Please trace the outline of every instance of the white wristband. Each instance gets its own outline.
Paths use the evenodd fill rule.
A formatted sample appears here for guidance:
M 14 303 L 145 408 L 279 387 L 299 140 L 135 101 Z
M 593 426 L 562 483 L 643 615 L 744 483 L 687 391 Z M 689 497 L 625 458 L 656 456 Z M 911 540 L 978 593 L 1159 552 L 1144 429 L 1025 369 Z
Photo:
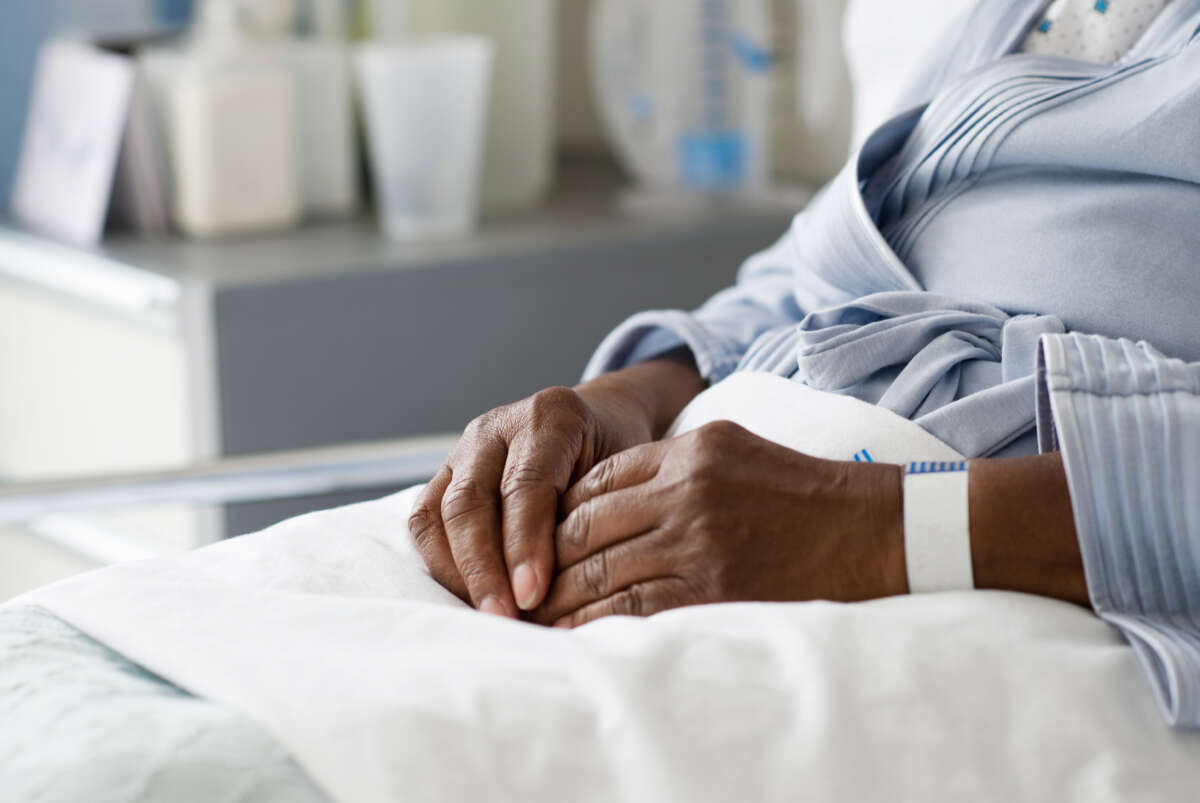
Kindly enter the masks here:
M 904 482 L 904 531 L 907 572 L 910 594 L 974 589 L 969 526 L 968 473 L 966 462 L 915 462 L 906 466 Z

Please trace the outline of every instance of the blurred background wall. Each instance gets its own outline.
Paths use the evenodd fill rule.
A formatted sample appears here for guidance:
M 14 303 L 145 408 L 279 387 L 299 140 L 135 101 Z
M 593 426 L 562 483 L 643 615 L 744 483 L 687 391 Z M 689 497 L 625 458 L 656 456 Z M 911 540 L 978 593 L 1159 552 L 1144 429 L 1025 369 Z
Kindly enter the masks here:
M 346 8 L 419 6 L 431 15 L 471 7 L 523 58 L 509 64 L 506 97 L 536 95 L 547 100 L 519 121 L 535 123 L 538 137 L 506 136 L 508 144 L 533 142 L 552 165 L 553 185 L 521 211 L 484 217 L 478 229 L 456 239 L 411 242 L 383 237 L 365 202 L 336 215 L 297 220 L 292 228 L 252 230 L 207 239 L 113 224 L 99 242 L 70 245 L 6 212 L 24 134 L 37 52 L 48 37 L 73 31 L 132 35 L 187 21 L 202 0 L 0 0 L 0 383 L 0 485 L 158 470 L 222 458 L 454 432 L 479 413 L 548 386 L 573 383 L 603 335 L 629 314 L 649 308 L 691 308 L 730 283 L 743 259 L 777 239 L 812 190 L 840 166 L 848 144 L 851 95 L 838 44 L 843 0 L 692 0 L 686 3 L 644 0 L 640 9 L 653 12 L 654 48 L 669 80 L 620 87 L 629 97 L 678 98 L 700 91 L 674 37 L 684 27 L 663 12 L 719 6 L 742 13 L 757 6 L 756 51 L 722 59 L 753 73 L 755 108 L 770 106 L 769 127 L 754 148 L 769 149 L 776 175 L 754 191 L 690 203 L 671 193 L 641 192 L 613 134 L 613 94 L 597 91 L 613 73 L 610 56 L 643 32 L 642 17 L 626 15 L 617 36 L 595 47 L 596 18 L 627 4 L 597 0 L 346 0 Z M 0 598 L 96 563 L 183 548 L 351 499 L 325 496 L 274 502 L 238 502 L 219 509 L 130 511 L 62 517 L 0 532 Z M 798 110 L 809 82 L 795 80 L 802 72 L 838 102 L 829 122 L 802 132 Z M 193 158 L 191 176 L 263 176 L 260 163 L 223 172 Z M 322 122 L 340 115 L 337 104 L 314 102 L 314 79 L 305 72 L 306 97 Z M 352 42 L 368 35 L 365 11 L 343 19 Z M 544 26 L 514 22 L 519 8 L 537 9 Z M 832 58 L 814 68 L 799 55 L 833 49 Z M 823 22 L 806 27 L 801 9 L 818 10 Z M 812 50 L 797 39 L 806 30 L 821 34 Z M 164 59 L 168 42 L 154 41 L 154 56 Z M 353 158 L 363 179 L 372 160 Z M 225 131 L 229 127 L 194 125 L 188 130 Z M 770 74 L 755 67 L 766 52 Z M 313 31 L 297 24 L 296 41 Z M 679 163 L 669 155 L 655 165 Z
M 191 0 L 6 0 L 0 32 L 0 131 L 0 208 L 8 205 L 22 136 L 35 57 L 38 48 L 48 35 L 84 27 L 90 31 L 116 30 L 126 31 L 146 28 L 160 21 L 179 21 L 186 17 L 191 7 Z

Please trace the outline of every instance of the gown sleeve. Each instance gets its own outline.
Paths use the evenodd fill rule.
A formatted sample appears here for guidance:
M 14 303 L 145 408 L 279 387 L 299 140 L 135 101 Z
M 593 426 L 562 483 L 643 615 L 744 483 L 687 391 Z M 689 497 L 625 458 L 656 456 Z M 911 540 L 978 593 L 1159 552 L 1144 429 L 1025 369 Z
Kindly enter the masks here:
M 1101 617 L 1118 628 L 1133 645 L 1171 725 L 1200 728 L 1200 366 L 1165 357 L 1148 344 L 1077 334 L 1055 334 L 1042 337 L 1038 361 L 1038 432 L 1042 451 L 1062 451 L 1092 605 Z

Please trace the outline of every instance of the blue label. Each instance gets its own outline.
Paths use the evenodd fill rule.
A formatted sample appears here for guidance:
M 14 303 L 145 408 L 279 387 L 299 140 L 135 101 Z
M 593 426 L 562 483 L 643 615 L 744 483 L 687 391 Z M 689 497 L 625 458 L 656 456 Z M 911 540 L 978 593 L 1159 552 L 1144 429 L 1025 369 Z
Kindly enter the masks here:
M 698 189 L 719 189 L 735 187 L 744 183 L 747 170 L 747 147 L 743 136 L 737 133 L 685 134 L 680 144 L 681 171 L 685 185 Z
M 731 35 L 731 45 L 740 62 L 745 68 L 754 73 L 763 74 L 770 72 L 775 62 L 775 56 L 773 52 L 760 46 L 747 34 L 738 32 Z

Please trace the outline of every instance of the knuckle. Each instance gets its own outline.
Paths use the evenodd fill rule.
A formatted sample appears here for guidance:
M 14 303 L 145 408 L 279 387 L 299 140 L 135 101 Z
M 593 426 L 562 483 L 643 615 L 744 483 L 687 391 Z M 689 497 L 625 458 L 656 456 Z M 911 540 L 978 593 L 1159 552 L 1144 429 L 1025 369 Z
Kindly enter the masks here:
M 560 419 L 565 416 L 573 419 L 581 417 L 584 405 L 577 393 L 569 388 L 563 387 L 552 387 L 538 392 L 529 399 L 529 412 L 533 426 L 537 428 L 545 426 L 550 422 Z
M 561 546 L 566 549 L 578 552 L 586 550 L 591 526 L 592 508 L 590 504 L 585 503 L 574 511 L 564 522 L 561 528 L 560 537 L 562 542 Z
M 701 545 L 706 549 L 716 546 L 720 540 L 719 535 L 726 527 L 721 510 L 706 508 L 694 510 L 688 527 L 686 536 L 691 542 Z M 699 484 L 704 485 L 703 480 Z
M 739 425 L 727 420 L 720 420 L 707 423 L 696 431 L 695 443 L 697 448 L 706 454 L 720 455 L 726 452 L 743 430 Z
M 714 561 L 709 567 L 703 583 L 716 598 L 726 599 L 733 588 L 733 567 L 723 561 Z
M 435 533 L 435 525 L 439 519 L 435 511 L 426 501 L 421 501 L 412 511 L 408 519 L 409 530 L 414 539 L 419 545 L 428 540 Z
M 687 503 L 692 514 L 692 523 L 695 524 L 719 494 L 719 481 L 716 468 L 708 465 L 696 465 L 683 482 L 683 496 Z
M 540 486 L 551 486 L 550 478 L 540 469 L 525 462 L 517 462 L 507 466 L 501 481 L 501 496 L 506 499 Z
M 464 477 L 452 481 L 444 493 L 441 504 L 441 512 L 444 522 L 449 523 L 482 510 L 494 504 L 489 494 L 485 492 L 480 482 L 472 477 Z
M 588 490 L 595 495 L 607 494 L 612 487 L 616 471 L 615 461 L 611 458 L 601 462 L 594 468 L 590 479 L 588 482 Z
M 459 573 L 468 587 L 474 589 L 484 587 L 490 580 L 493 574 L 492 568 L 486 561 L 473 557 L 466 557 L 458 561 L 457 566 Z
M 586 589 L 596 596 L 603 596 L 608 588 L 609 566 L 606 552 L 602 551 L 589 556 L 582 565 L 582 578 Z
M 635 617 L 643 617 L 645 608 L 645 597 L 642 588 L 635 584 L 613 598 L 613 611 L 615 615 L 619 615 Z
M 719 441 L 724 442 L 736 437 L 743 431 L 739 425 L 730 420 L 723 419 L 710 422 L 703 428 L 709 433 L 709 437 L 715 438 Z
M 554 410 L 575 409 L 579 405 L 580 401 L 577 393 L 571 389 L 564 386 L 556 386 L 541 390 L 532 397 L 534 409 Z
M 662 591 L 660 602 L 662 610 L 715 601 L 722 599 L 712 588 L 710 583 L 704 578 L 693 576 L 678 576 L 674 581 L 665 585 Z
M 473 440 L 487 429 L 488 425 L 494 414 L 493 412 L 488 412 L 470 421 L 464 429 L 464 435 L 469 440 Z
M 692 439 L 687 445 L 688 447 L 686 455 L 687 463 L 693 473 L 704 470 L 711 466 L 715 461 L 718 449 L 712 442 L 711 436 L 702 436 L 698 430 Z
M 464 431 L 463 441 L 471 447 L 474 448 L 487 441 L 496 437 L 501 437 L 504 430 L 505 421 L 512 415 L 508 407 L 499 407 L 488 411 L 474 419 L 468 424 Z

